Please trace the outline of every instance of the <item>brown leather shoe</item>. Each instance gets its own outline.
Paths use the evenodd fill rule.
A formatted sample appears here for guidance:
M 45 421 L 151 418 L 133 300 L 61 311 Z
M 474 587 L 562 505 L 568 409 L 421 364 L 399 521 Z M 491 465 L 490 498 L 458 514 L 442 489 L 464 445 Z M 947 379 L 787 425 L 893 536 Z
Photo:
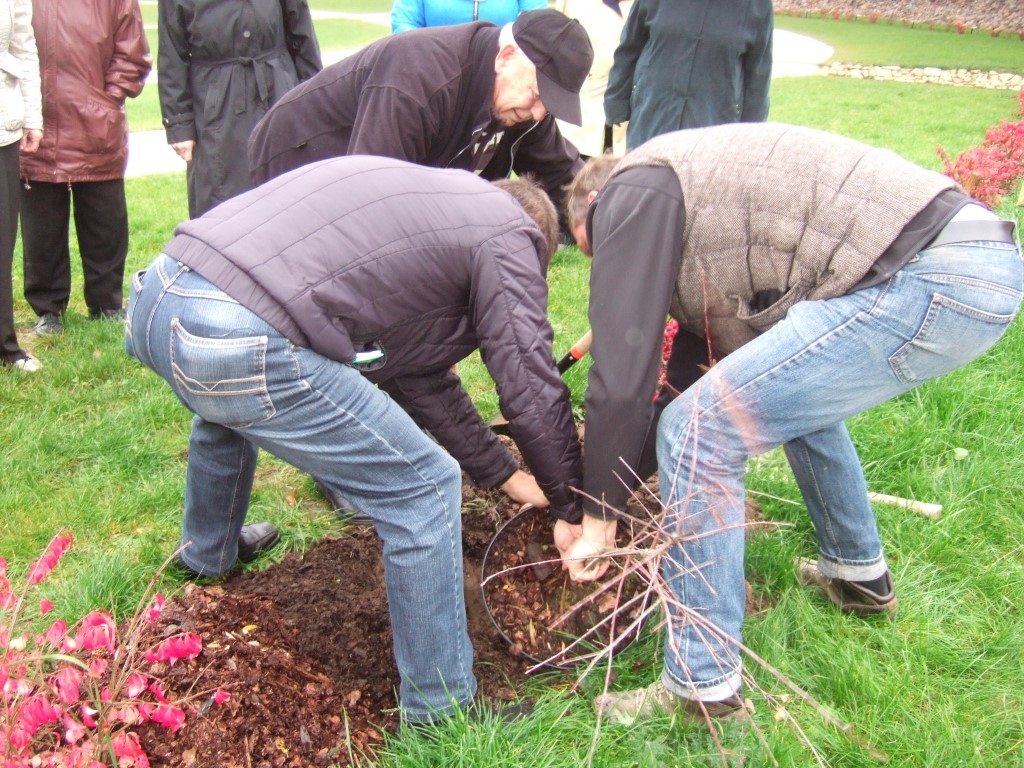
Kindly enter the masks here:
M 703 722 L 728 719 L 753 709 L 751 702 L 743 697 L 742 693 L 737 693 L 723 700 L 702 702 L 694 699 L 684 699 L 668 690 L 660 680 L 644 688 L 621 692 L 604 693 L 595 698 L 595 707 L 602 716 L 611 722 L 629 726 L 638 720 L 658 715 L 680 714 L 685 723 Z
M 809 586 L 815 586 L 822 590 L 832 603 L 845 613 L 861 616 L 886 615 L 890 618 L 895 616 L 898 605 L 898 599 L 895 594 L 893 580 L 888 570 L 884 575 L 886 590 L 881 594 L 867 588 L 863 583 L 828 577 L 821 573 L 816 560 L 798 557 L 797 564 L 800 581 Z

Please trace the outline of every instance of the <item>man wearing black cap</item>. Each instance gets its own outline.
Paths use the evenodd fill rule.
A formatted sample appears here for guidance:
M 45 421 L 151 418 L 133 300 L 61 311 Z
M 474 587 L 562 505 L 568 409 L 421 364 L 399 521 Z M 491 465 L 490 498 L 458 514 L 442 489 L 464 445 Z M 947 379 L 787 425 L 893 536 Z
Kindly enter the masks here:
M 489 180 L 530 173 L 558 205 L 564 196 L 563 189 L 583 165 L 578 150 L 560 135 L 554 118 L 579 125 L 581 118 L 579 93 L 594 58 L 589 39 L 579 23 L 552 9 L 522 13 L 514 23 L 501 28 L 487 22 L 415 30 L 387 37 L 324 70 L 286 94 L 257 125 L 249 141 L 249 162 L 254 182 L 259 184 L 295 168 L 328 157 L 360 154 L 392 157 L 430 166 L 469 170 Z

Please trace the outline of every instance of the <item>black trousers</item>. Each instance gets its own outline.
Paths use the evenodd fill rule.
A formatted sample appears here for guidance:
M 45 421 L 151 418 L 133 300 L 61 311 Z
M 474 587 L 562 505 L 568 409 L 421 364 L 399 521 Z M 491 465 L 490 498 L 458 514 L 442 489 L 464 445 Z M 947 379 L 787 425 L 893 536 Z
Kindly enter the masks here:
M 18 191 L 19 175 L 19 141 L 0 147 L 0 362 L 11 363 L 25 356 L 18 343 L 15 331 L 13 307 L 13 279 L 12 274 L 13 256 L 17 233 L 20 196 Z
M 24 262 L 24 290 L 26 299 L 36 313 L 62 313 L 68 305 L 71 293 L 71 268 L 69 242 L 69 227 L 72 203 L 84 278 L 84 298 L 91 316 L 103 310 L 120 310 L 123 303 L 123 283 L 129 232 L 124 179 L 99 182 L 48 183 L 33 181 L 21 189 L 21 216 Z

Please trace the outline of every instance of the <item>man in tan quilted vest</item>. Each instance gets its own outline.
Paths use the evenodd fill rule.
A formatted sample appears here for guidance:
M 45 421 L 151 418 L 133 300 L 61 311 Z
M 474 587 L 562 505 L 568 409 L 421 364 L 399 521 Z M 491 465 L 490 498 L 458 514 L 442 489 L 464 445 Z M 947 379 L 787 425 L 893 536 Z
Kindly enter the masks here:
M 819 549 L 816 563 L 804 573 L 841 610 L 862 615 L 895 613 L 897 602 L 859 460 L 843 421 L 977 358 L 997 341 L 1016 315 L 1022 297 L 1022 263 L 1011 225 L 968 197 L 953 181 L 887 151 L 813 129 L 770 123 L 752 123 L 676 132 L 654 138 L 620 160 L 595 158 L 579 173 L 568 194 L 569 222 L 582 249 L 593 256 L 590 303 L 593 361 L 586 398 L 583 529 L 569 554 L 571 574 L 580 581 L 600 577 L 634 474 L 642 478 L 653 472 L 656 452 L 666 534 L 677 539 L 661 561 L 661 572 L 675 599 L 667 610 L 661 680 L 644 689 L 606 694 L 596 702 L 606 716 L 625 724 L 654 711 L 677 711 L 692 718 L 725 717 L 744 711 L 739 647 L 744 609 L 744 477 L 747 458 L 783 446 L 809 511 Z M 674 345 L 667 384 L 678 396 L 659 412 L 651 398 L 657 387 L 665 315 L 678 319 L 685 343 Z

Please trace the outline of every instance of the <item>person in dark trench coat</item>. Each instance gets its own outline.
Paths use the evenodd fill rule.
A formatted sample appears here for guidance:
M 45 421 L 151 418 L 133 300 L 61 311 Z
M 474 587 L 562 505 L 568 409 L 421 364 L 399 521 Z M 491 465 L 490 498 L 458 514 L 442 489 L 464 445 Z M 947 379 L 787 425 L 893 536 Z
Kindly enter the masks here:
M 221 202 L 253 187 L 245 153 L 251 130 L 273 104 L 291 88 L 322 70 L 322 62 L 307 0 L 159 0 L 159 24 L 158 87 L 167 141 L 188 164 L 187 173 L 189 216 L 194 219 Z

